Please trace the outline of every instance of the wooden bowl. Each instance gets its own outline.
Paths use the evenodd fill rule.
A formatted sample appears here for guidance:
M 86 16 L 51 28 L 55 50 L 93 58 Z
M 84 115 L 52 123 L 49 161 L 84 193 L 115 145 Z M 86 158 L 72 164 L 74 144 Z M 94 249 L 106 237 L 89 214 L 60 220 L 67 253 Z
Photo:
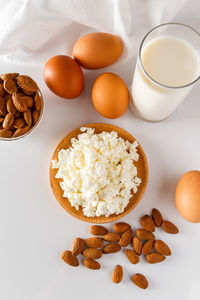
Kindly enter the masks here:
M 84 215 L 82 209 L 76 210 L 75 207 L 72 207 L 68 199 L 63 197 L 63 191 L 60 187 L 59 182 L 63 180 L 55 178 L 56 172 L 57 174 L 57 169 L 52 169 L 50 163 L 50 184 L 54 194 L 56 198 L 62 207 L 70 214 L 80 220 L 91 223 L 106 223 L 115 221 L 123 217 L 127 214 L 134 209 L 141 199 L 145 191 L 147 185 L 148 179 L 148 166 L 146 157 L 144 151 L 140 145 L 136 148 L 139 155 L 139 160 L 134 163 L 137 168 L 138 172 L 138 176 L 142 181 L 140 185 L 136 194 L 132 193 L 132 197 L 129 201 L 129 203 L 122 214 L 113 214 L 108 217 L 102 216 L 88 217 Z M 95 128 L 95 133 L 100 133 L 103 131 L 109 132 L 114 131 L 118 132 L 118 136 L 132 143 L 136 140 L 134 137 L 124 130 L 118 127 L 113 125 L 100 123 L 94 124 L 88 124 L 80 127 L 88 127 Z M 57 159 L 59 150 L 63 148 L 65 149 L 69 148 L 71 145 L 70 139 L 74 137 L 77 138 L 78 135 L 82 133 L 79 127 L 66 135 L 58 145 L 52 157 L 52 160 Z

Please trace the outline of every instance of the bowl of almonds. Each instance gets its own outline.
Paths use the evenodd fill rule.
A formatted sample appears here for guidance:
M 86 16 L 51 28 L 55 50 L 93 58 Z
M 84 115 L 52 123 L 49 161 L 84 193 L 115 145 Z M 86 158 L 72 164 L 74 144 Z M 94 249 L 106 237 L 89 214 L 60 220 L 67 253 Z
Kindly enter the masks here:
M 9 73 L 0 75 L 0 139 L 10 141 L 22 138 L 32 132 L 40 122 L 43 111 L 43 98 L 40 90 L 36 82 L 30 77 L 26 75 L 21 75 L 18 73 Z

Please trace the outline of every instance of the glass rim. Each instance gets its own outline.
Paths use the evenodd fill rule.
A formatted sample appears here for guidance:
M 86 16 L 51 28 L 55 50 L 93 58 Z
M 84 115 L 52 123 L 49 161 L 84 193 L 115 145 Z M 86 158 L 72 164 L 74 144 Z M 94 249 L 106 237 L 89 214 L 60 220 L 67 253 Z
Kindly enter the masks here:
M 200 34 L 197 30 L 190 26 L 182 23 L 174 22 L 168 22 L 170 23 L 165 23 L 158 25 L 154 27 L 149 31 L 147 33 L 142 40 L 142 41 L 139 48 L 139 61 L 142 69 L 146 76 L 154 83 L 159 86 L 170 89 L 178 89 L 187 87 L 193 84 L 199 80 L 200 78 L 200 73 L 197 78 L 191 82 L 185 85 L 177 86 L 170 86 L 160 83 L 151 77 L 145 69 L 142 63 L 142 61 L 141 54 L 143 45 L 146 39 L 152 32 L 158 28 L 169 25 L 177 25 L 189 29 L 199 36 L 200 39 Z

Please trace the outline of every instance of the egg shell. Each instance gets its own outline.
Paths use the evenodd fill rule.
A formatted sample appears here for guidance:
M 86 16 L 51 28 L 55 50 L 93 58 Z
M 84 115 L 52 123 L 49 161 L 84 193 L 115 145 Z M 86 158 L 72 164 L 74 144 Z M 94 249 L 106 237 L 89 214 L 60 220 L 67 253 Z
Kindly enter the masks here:
M 67 99 L 78 97 L 81 93 L 83 89 L 84 85 L 84 80 L 83 73 L 80 67 L 76 61 L 70 57 L 63 55 L 58 55 L 53 57 L 48 60 L 44 67 L 43 74 L 44 79 L 47 85 L 52 92 L 61 97 Z
M 96 110 L 103 116 L 107 118 L 114 119 L 119 117 L 124 114 L 128 107 L 129 103 L 129 92 L 127 87 L 124 81 L 117 75 L 113 73 L 104 73 L 97 77 L 93 85 L 92 92 L 92 98 L 93 104 Z
M 175 199 L 176 197 L 176 205 L 178 210 L 182 217 L 186 219 L 188 221 L 194 223 L 199 223 L 200 221 L 200 171 L 194 170 L 195 171 L 190 171 L 184 174 L 180 179 L 177 185 L 176 190 Z
M 97 69 L 102 68 L 111 64 L 117 60 L 121 54 L 123 49 L 123 45 L 121 40 L 118 36 L 107 33 L 97 32 L 95 33 L 87 34 L 79 39 L 75 44 L 73 48 L 73 56 L 78 63 L 83 67 L 89 69 Z

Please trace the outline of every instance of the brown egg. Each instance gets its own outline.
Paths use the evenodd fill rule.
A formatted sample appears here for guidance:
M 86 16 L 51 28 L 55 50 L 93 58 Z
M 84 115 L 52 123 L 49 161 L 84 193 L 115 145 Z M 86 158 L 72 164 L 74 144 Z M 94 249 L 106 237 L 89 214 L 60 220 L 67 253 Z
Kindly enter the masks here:
M 92 99 L 95 109 L 104 117 L 112 119 L 120 117 L 127 110 L 129 103 L 129 92 L 127 87 L 124 81 L 117 75 L 113 73 L 104 73 L 98 76 L 93 85 L 92 92 Z
M 78 97 L 81 93 L 83 89 L 84 85 L 84 80 L 83 73 L 78 63 L 71 58 L 67 56 L 63 55 L 58 55 L 53 57 L 48 60 L 44 67 L 43 73 L 44 79 L 47 85 L 52 92 L 61 97 L 67 99 Z
M 122 53 L 123 45 L 121 40 L 118 36 L 106 33 L 97 32 L 95 33 L 87 34 L 79 39 L 75 44 L 73 48 L 73 55 L 75 59 L 79 64 L 85 68 L 90 69 L 97 69 L 102 68 L 111 64 L 117 60 Z
M 186 219 L 188 221 L 194 223 L 199 223 L 200 221 L 200 171 L 189 171 L 182 176 L 179 181 L 176 190 L 175 199 L 176 197 L 176 205 L 178 210 L 182 217 Z

